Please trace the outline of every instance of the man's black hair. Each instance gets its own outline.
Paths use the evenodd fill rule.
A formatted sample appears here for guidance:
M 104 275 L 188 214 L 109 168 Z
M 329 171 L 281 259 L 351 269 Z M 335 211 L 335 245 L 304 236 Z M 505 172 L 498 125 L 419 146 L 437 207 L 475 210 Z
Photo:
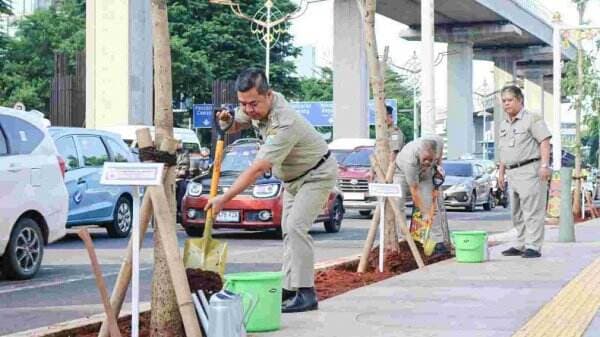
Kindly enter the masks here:
M 501 91 L 501 94 L 508 93 L 512 94 L 513 96 L 517 98 L 522 102 L 524 102 L 524 97 L 522 91 L 518 86 L 514 85 L 506 85 L 508 86 L 504 86 Z
M 393 115 L 393 109 L 390 105 L 386 105 L 387 114 L 389 115 Z
M 264 95 L 268 92 L 270 88 L 265 74 L 262 69 L 254 68 L 249 68 L 242 71 L 238 76 L 235 85 L 237 92 L 246 92 L 255 87 L 259 94 Z

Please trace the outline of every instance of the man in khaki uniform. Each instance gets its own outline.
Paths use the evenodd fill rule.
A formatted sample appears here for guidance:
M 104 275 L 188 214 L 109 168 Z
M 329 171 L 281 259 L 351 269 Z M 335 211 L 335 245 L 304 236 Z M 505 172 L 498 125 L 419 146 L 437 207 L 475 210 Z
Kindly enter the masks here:
M 546 203 L 547 187 L 551 174 L 549 164 L 551 135 L 541 116 L 525 111 L 523 105 L 523 94 L 518 86 L 507 86 L 501 90 L 503 107 L 507 115 L 506 119 L 501 122 L 499 133 L 499 154 L 500 158 L 499 179 L 499 187 L 504 188 L 504 179 L 506 173 L 510 184 L 509 195 L 511 199 L 512 220 L 518 234 L 516 243 L 509 249 L 501 253 L 506 256 L 521 256 L 525 258 L 533 258 L 540 257 L 544 234 L 544 226 Z
M 208 203 L 207 210 L 211 205 L 216 215 L 225 203 L 254 183 L 257 178 L 272 168 L 274 175 L 284 181 L 284 208 L 282 218 L 282 225 L 284 253 L 283 263 L 284 282 L 282 312 L 298 312 L 318 309 L 317 297 L 314 287 L 314 260 L 313 241 L 308 232 L 327 201 L 329 194 L 335 186 L 337 171 L 337 165 L 321 135 L 299 114 L 295 112 L 282 95 L 270 89 L 263 70 L 249 69 L 239 74 L 236 84 L 241 110 L 235 115 L 235 122 L 230 132 L 253 126 L 258 127 L 264 141 L 252 165 L 241 174 L 228 191 Z M 228 121 L 231 117 L 227 111 L 220 111 L 217 116 L 223 121 Z
M 388 128 L 390 149 L 392 153 L 391 160 L 395 160 L 395 158 L 400 151 L 404 145 L 404 136 L 401 130 L 394 124 L 393 115 L 393 108 L 389 105 L 385 107 L 387 111 L 386 122 Z
M 414 140 L 405 145 L 396 158 L 397 173 L 395 177 L 395 181 L 402 186 L 403 195 L 400 199 L 400 208 L 403 213 L 405 208 L 406 196 L 411 195 L 415 207 L 422 211 L 424 217 L 427 216 L 427 210 L 431 209 L 432 203 L 432 197 L 434 188 L 433 183 L 434 166 L 438 168 L 443 175 L 441 164 L 443 153 L 443 141 L 441 137 L 431 135 Z M 441 224 L 441 220 L 436 218 L 432 223 L 430 234 L 432 240 L 436 242 L 434 250 L 434 254 L 443 254 L 448 252 L 448 248 L 444 245 L 444 235 Z

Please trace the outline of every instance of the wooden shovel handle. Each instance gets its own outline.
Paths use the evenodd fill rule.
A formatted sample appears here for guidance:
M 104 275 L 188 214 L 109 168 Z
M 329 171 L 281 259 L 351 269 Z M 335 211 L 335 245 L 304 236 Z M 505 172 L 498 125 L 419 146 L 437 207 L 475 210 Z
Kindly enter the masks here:
M 111 337 L 121 337 L 116 318 L 109 300 L 108 292 L 95 251 L 91 237 L 87 229 L 82 229 L 78 231 L 78 235 L 83 241 L 90 258 L 92 269 L 95 276 L 96 284 L 99 290 L 104 309 L 109 325 L 109 329 Z

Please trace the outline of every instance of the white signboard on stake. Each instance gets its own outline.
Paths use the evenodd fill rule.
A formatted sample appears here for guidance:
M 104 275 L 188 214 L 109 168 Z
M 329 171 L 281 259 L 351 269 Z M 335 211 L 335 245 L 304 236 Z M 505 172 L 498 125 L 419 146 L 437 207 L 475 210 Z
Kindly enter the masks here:
M 162 184 L 162 180 L 164 165 L 163 163 L 124 163 L 106 162 L 104 164 L 100 183 L 106 185 L 125 185 L 136 186 L 133 190 L 133 210 L 132 233 L 132 292 L 131 296 L 132 300 L 131 337 L 139 337 L 139 266 L 140 234 L 139 211 L 140 206 L 139 193 L 139 186 L 157 186 Z
M 369 184 L 369 193 L 371 196 L 388 197 L 402 197 L 402 192 L 401 185 L 397 184 L 370 183 Z

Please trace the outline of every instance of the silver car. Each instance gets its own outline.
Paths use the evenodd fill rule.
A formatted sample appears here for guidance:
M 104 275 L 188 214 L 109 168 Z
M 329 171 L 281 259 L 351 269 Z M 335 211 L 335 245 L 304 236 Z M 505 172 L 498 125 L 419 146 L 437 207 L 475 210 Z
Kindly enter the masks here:
M 450 207 L 463 207 L 469 211 L 474 211 L 477 206 L 482 206 L 486 210 L 494 209 L 496 201 L 492 192 L 492 178 L 480 163 L 466 160 L 464 161 L 446 161 L 442 163 L 445 173 L 445 181 L 442 187 L 445 206 Z

